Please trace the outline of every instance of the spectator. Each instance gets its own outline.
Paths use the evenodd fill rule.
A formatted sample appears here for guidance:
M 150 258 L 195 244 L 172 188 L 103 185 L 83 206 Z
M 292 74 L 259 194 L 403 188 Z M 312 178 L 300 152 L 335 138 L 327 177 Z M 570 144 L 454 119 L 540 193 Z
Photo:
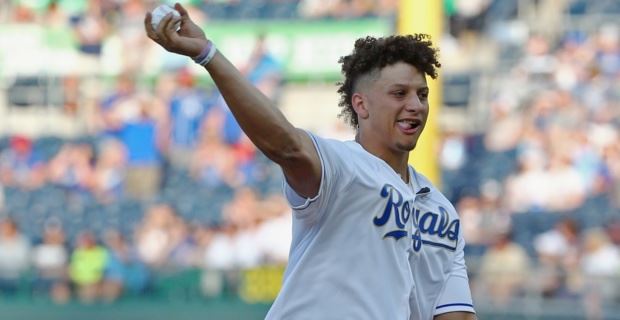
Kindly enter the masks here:
M 78 236 L 76 246 L 71 256 L 69 267 L 69 275 L 71 280 L 77 291 L 77 295 L 80 300 L 85 303 L 93 303 L 100 297 L 101 291 L 101 283 L 104 273 L 105 264 L 107 257 L 106 250 L 102 247 L 98 245 L 94 235 L 90 232 L 86 231 L 82 231 Z
M 103 202 L 109 202 L 120 199 L 124 194 L 124 188 L 126 173 L 126 150 L 123 144 L 115 139 L 111 138 L 103 141 L 100 145 L 100 149 L 98 158 L 96 162 L 93 174 L 92 190 L 97 199 Z
M 567 211 L 575 209 L 581 206 L 584 202 L 586 195 L 585 183 L 578 172 L 571 164 L 570 159 L 566 156 L 557 154 L 551 156 L 550 161 L 549 168 L 545 178 L 549 181 L 548 185 L 549 189 L 545 205 L 546 209 L 552 211 Z
M 577 267 L 579 250 L 580 232 L 577 222 L 569 218 L 565 218 L 556 223 L 553 229 L 549 230 L 538 235 L 533 240 L 533 242 L 539 264 L 537 285 L 543 296 L 549 298 L 575 298 L 579 291 L 575 284 L 575 272 Z
M 223 128 L 224 114 L 218 109 L 213 108 L 209 113 L 203 126 L 205 129 L 203 133 L 201 142 L 193 156 L 191 171 L 192 176 L 203 185 L 214 189 L 223 188 L 234 189 L 244 184 L 247 180 L 239 169 L 240 164 L 237 155 L 230 145 L 225 144 L 220 130 Z
M 583 276 L 586 309 L 589 319 L 603 319 L 603 304 L 618 298 L 618 291 L 617 280 L 620 273 L 620 253 L 617 247 L 612 244 L 603 230 L 596 229 L 592 229 L 585 233 L 584 242 L 584 250 L 581 262 L 581 269 Z
M 106 244 L 108 251 L 105 264 L 102 286 L 102 296 L 105 302 L 113 302 L 119 299 L 124 292 L 136 294 L 144 293 L 147 289 L 149 285 L 149 272 L 145 264 L 139 258 L 136 252 L 126 240 L 121 233 L 115 230 L 108 230 L 105 235 Z
M 30 258 L 31 250 L 30 243 L 26 237 L 21 234 L 16 223 L 11 218 L 5 218 L 0 223 L 0 294 L 5 295 L 14 295 L 19 291 L 22 278 L 29 269 L 30 265 Z
M 42 158 L 39 154 L 33 147 L 33 143 L 31 139 L 24 136 L 15 135 L 10 140 L 10 148 L 2 151 L 0 155 L 0 183 L 6 186 L 14 186 L 26 189 L 35 189 L 41 186 L 45 181 L 45 164 Z
M 505 201 L 507 206 L 511 212 L 523 212 L 541 210 L 545 208 L 549 190 L 544 170 L 546 158 L 539 152 L 532 150 L 520 156 L 519 161 L 519 171 L 508 178 L 505 183 L 506 196 Z
M 65 247 L 65 235 L 59 223 L 46 223 L 43 234 L 43 242 L 35 246 L 32 253 L 32 258 L 35 275 L 33 288 L 36 293 L 43 293 L 50 296 L 54 303 L 63 304 L 68 302 L 71 295 L 68 283 L 67 271 L 68 265 L 68 253 Z
M 261 255 L 261 260 L 263 264 L 285 265 L 288 260 L 288 255 L 292 238 L 291 225 L 292 215 L 285 199 L 280 195 L 273 195 L 262 201 L 260 206 L 261 218 L 256 233 L 256 240 L 258 241 Z
M 529 274 L 530 262 L 526 252 L 519 244 L 511 241 L 511 237 L 509 233 L 500 231 L 496 236 L 492 245 L 485 253 L 482 258 L 479 273 L 478 285 L 484 289 L 485 294 L 494 304 L 503 305 L 510 303 L 511 298 L 523 294 L 527 288 L 527 275 Z
M 136 242 L 138 252 L 140 259 L 146 263 L 150 268 L 160 268 L 166 265 L 171 251 L 177 244 L 178 239 L 173 236 L 172 231 L 176 219 L 176 215 L 172 207 L 166 204 L 158 204 L 149 208 L 137 231 Z
M 94 156 L 92 148 L 87 144 L 77 144 L 67 143 L 61 149 L 50 161 L 48 167 L 50 182 L 59 185 L 67 190 L 79 193 L 91 192 L 94 170 Z
M 446 1 L 447 7 L 453 9 L 449 11 L 450 31 L 456 36 L 462 36 L 461 33 L 470 32 L 479 32 L 483 29 L 485 20 L 484 15 L 491 2 L 488 0 L 478 0 L 474 1 L 462 0 L 451 0 Z
M 620 270 L 620 253 L 617 247 L 612 244 L 603 230 L 595 228 L 587 231 L 583 239 L 583 255 L 581 258 L 581 267 L 586 281 L 591 290 L 596 291 L 608 299 L 615 299 L 617 294 L 617 288 L 614 282 L 607 280 L 616 278 L 619 274 Z
M 139 94 L 136 88 L 136 82 L 135 75 L 130 72 L 124 72 L 115 79 L 115 89 L 109 94 L 100 99 L 98 107 L 94 115 L 95 128 L 97 135 L 104 138 L 113 137 L 117 138 L 120 130 L 125 122 L 129 119 L 135 118 L 140 111 L 140 105 Z
M 260 204 L 257 193 L 252 188 L 246 187 L 236 189 L 233 199 L 223 208 L 222 213 L 223 220 L 226 222 L 244 229 L 254 224 L 254 223 L 259 215 L 258 209 Z
M 235 242 L 235 238 L 238 231 L 236 226 L 229 224 L 225 224 L 213 230 L 205 246 L 203 260 L 203 270 L 201 288 L 205 295 L 210 296 L 219 296 L 224 290 L 226 282 L 228 287 L 233 287 L 236 269 L 235 255 L 234 250 Z
M 148 10 L 146 1 L 136 0 L 128 0 L 118 3 L 120 9 L 117 24 L 117 33 L 122 43 L 124 48 L 133 48 L 130 50 L 123 50 L 119 55 L 122 70 L 127 70 L 133 72 L 139 72 L 143 71 L 144 55 L 147 47 L 147 43 L 144 38 L 140 36 L 140 32 L 143 27 L 143 22 L 142 15 Z
M 59 5 L 58 1 L 50 1 L 47 5 L 43 14 L 43 24 L 47 27 L 54 29 L 59 29 L 59 31 L 69 26 L 69 18 L 67 13 L 61 5 Z
M 171 248 L 168 260 L 166 264 L 167 267 L 173 270 L 181 270 L 194 268 L 199 265 L 200 257 L 200 252 L 197 240 L 194 236 L 194 226 L 191 226 L 186 223 L 183 218 L 176 215 L 170 229 L 170 233 L 174 246 Z
M 467 241 L 468 246 L 475 247 L 478 245 L 488 245 L 489 235 L 482 231 L 483 218 L 481 210 L 481 202 L 479 198 L 470 196 L 467 196 L 460 199 L 456 206 L 458 210 L 461 222 L 462 230 Z
M 12 11 L 13 14 L 12 19 L 14 22 L 21 23 L 31 23 L 35 21 L 37 17 L 36 16 L 36 11 L 33 3 L 27 3 L 20 1 L 15 3 L 14 2 L 14 7 Z
M 514 111 L 507 102 L 499 101 L 495 101 L 491 106 L 491 120 L 489 126 L 485 134 L 485 146 L 489 151 L 498 152 L 507 151 L 516 148 L 523 131 L 523 126 L 525 125 L 522 113 Z
M 160 111 L 161 105 L 157 99 L 148 97 L 139 97 L 138 104 L 138 113 L 134 116 L 125 120 L 120 129 L 119 136 L 127 151 L 126 192 L 130 197 L 143 200 L 153 198 L 159 190 L 161 184 L 162 166 L 161 152 L 163 143 L 163 139 L 161 129 L 162 119 Z
M 249 59 L 246 65 L 240 70 L 245 74 L 249 81 L 271 100 L 278 104 L 280 92 L 283 80 L 283 68 L 279 61 L 269 52 L 268 48 L 266 35 L 260 33 L 256 40 Z
M 169 128 L 170 132 L 168 156 L 172 165 L 177 168 L 187 169 L 190 167 L 192 155 L 199 141 L 203 123 L 209 110 L 209 98 L 206 93 L 194 86 L 195 82 L 194 77 L 188 69 L 183 69 L 178 72 L 177 77 L 178 87 L 174 91 L 169 103 Z
M 71 19 L 73 30 L 78 43 L 78 47 L 81 54 L 80 64 L 80 68 L 89 73 L 95 73 L 100 71 L 99 58 L 102 52 L 103 44 L 105 40 L 108 27 L 107 23 L 104 18 L 100 1 L 88 0 L 85 10 L 74 16 Z

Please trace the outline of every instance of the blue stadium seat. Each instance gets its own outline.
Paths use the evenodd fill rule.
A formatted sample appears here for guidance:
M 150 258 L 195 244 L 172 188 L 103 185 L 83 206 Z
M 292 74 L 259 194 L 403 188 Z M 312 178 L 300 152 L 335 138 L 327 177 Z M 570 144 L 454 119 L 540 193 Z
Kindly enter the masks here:
M 255 20 L 261 18 L 262 9 L 266 6 L 263 0 L 242 0 L 236 8 L 234 18 L 244 20 Z
M 538 212 L 538 213 L 532 213 L 530 227 L 533 233 L 537 235 L 547 231 L 551 229 L 556 225 L 559 220 L 567 216 L 571 215 L 566 213 L 552 212 Z
M 232 5 L 227 3 L 219 2 L 208 1 L 204 1 L 203 6 L 202 4 L 201 9 L 210 19 L 217 20 L 223 20 L 228 19 L 234 16 L 235 7 Z
M 536 253 L 534 249 L 532 239 L 538 234 L 537 225 L 535 222 L 536 216 L 540 213 L 533 213 L 527 212 L 525 213 L 516 213 L 511 216 L 512 236 L 513 241 L 517 243 L 523 247 L 528 253 L 531 257 L 535 257 Z
M 443 102 L 446 107 L 461 107 L 465 108 L 469 106 L 469 100 L 472 91 L 474 74 L 470 73 L 455 73 L 451 74 L 447 73 L 442 77 L 443 93 Z
M 57 137 L 53 136 L 49 136 L 45 137 L 41 137 L 35 140 L 33 145 L 35 151 L 39 152 L 45 161 L 52 159 L 58 152 L 62 147 L 65 142 L 62 138 Z
M 265 6 L 263 6 L 261 14 L 261 18 L 266 19 L 299 19 L 298 10 L 299 0 L 277 1 L 272 0 L 267 2 Z
M 8 136 L 4 136 L 0 137 L 0 152 L 2 152 L 2 151 L 10 146 L 10 137 Z
M 488 152 L 482 157 L 474 162 L 479 170 L 478 175 L 481 181 L 492 179 L 499 181 L 505 180 L 508 176 L 517 170 L 516 149 L 504 152 Z
M 572 15 L 582 15 L 586 13 L 587 12 L 588 4 L 586 0 L 575 0 L 571 1 L 568 9 L 568 13 Z

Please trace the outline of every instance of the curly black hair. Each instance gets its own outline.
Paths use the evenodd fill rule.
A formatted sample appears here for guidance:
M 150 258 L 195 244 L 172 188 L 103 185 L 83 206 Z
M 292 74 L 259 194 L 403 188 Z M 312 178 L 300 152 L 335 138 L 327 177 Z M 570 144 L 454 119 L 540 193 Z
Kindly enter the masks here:
M 415 34 L 411 35 L 399 35 L 377 38 L 369 36 L 356 40 L 353 52 L 349 55 L 341 57 L 338 62 L 342 64 L 342 73 L 345 79 L 338 83 L 339 87 L 340 100 L 339 105 L 342 109 L 339 117 L 345 119 L 354 129 L 358 127 L 358 117 L 352 106 L 352 97 L 357 81 L 363 76 L 398 62 L 405 62 L 434 79 L 438 76 L 436 68 L 442 67 L 437 58 L 438 50 L 432 47 L 432 43 L 429 36 L 425 34 Z

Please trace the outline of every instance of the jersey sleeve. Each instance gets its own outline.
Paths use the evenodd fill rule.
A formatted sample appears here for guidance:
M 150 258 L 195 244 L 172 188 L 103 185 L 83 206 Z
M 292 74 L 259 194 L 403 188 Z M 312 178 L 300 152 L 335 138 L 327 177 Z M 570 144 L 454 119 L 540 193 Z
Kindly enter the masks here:
M 444 285 L 437 301 L 434 312 L 434 316 L 450 312 L 466 312 L 475 313 L 467 272 L 464 256 L 464 250 L 465 242 L 461 235 L 457 248 L 457 252 L 453 263 L 451 272 Z
M 352 180 L 351 169 L 347 167 L 345 159 L 346 156 L 343 142 L 321 138 L 310 133 L 306 132 L 311 138 L 319 156 L 321 164 L 321 180 L 319 190 L 316 196 L 312 198 L 306 198 L 299 195 L 288 183 L 284 178 L 283 187 L 284 194 L 296 217 L 301 218 L 312 216 L 317 216 L 317 214 L 326 210 L 322 210 L 329 201 L 328 199 Z

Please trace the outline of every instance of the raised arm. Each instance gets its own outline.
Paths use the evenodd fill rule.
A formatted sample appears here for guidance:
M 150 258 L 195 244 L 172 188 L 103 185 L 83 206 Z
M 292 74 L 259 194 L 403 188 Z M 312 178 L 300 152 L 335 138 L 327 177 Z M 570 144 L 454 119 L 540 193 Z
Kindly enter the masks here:
M 296 192 L 305 197 L 314 197 L 318 192 L 321 176 L 321 165 L 319 157 L 311 139 L 305 132 L 294 127 L 274 105 L 270 100 L 257 89 L 220 53 L 216 52 L 215 56 L 205 66 L 242 129 L 257 147 L 268 157 L 282 167 L 288 182 Z M 190 18 L 186 10 L 178 2 L 174 8 L 181 14 L 181 18 L 176 18 L 169 14 L 161 21 L 156 30 L 151 27 L 151 14 L 147 12 L 144 23 L 147 36 L 168 51 L 187 56 L 191 58 L 199 56 L 208 43 L 207 39 L 204 33 Z M 175 22 L 181 19 L 181 27 L 179 31 L 175 31 Z

